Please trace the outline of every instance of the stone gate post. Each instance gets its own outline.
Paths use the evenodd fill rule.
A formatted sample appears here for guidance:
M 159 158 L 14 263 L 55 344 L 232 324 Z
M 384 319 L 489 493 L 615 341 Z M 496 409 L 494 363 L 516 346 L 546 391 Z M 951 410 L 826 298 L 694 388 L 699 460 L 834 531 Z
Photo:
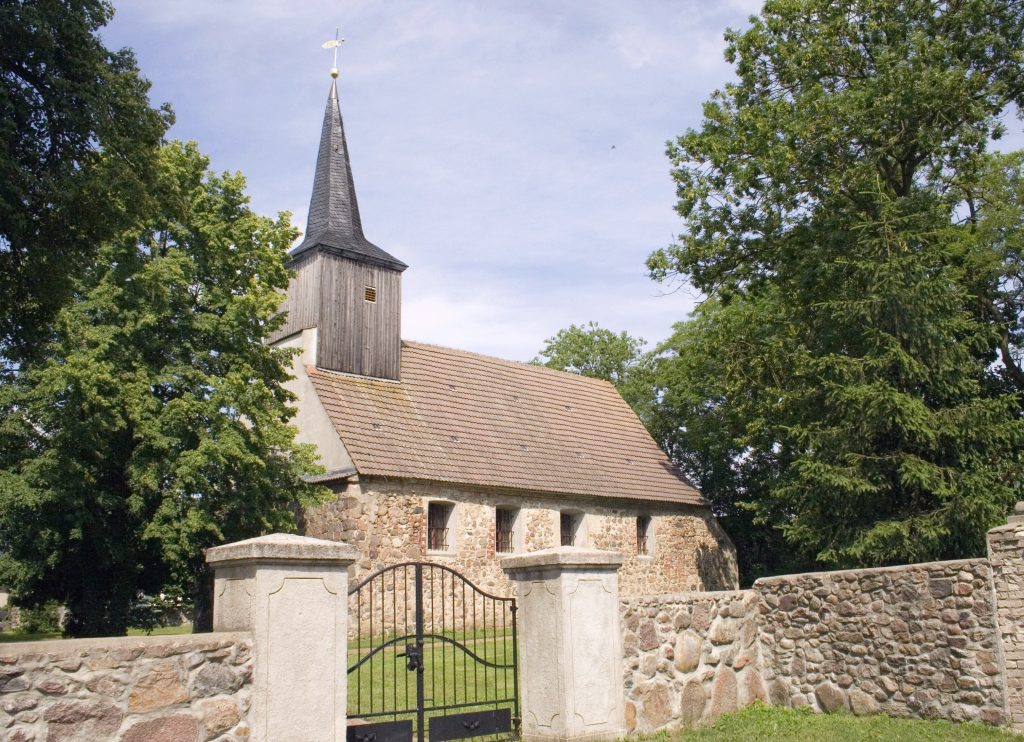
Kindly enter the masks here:
M 357 557 L 349 545 L 294 535 L 275 534 L 207 549 L 206 559 L 215 571 L 214 606 L 214 631 L 252 631 L 254 650 L 253 706 L 250 712 L 253 742 L 292 740 L 307 742 L 343 742 L 346 732 L 347 628 L 347 568 Z
M 1024 731 L 1024 502 L 1018 502 L 1006 525 L 997 527 L 988 532 L 988 547 L 995 601 L 996 617 L 1003 655 L 1006 690 L 1006 703 L 1007 721 L 1014 730 Z
M 519 614 L 518 622 L 523 740 L 527 742 L 550 742 L 568 740 L 614 739 L 625 735 L 622 642 L 617 572 L 623 561 L 620 553 L 572 547 L 561 547 L 503 559 L 500 564 L 516 585 Z

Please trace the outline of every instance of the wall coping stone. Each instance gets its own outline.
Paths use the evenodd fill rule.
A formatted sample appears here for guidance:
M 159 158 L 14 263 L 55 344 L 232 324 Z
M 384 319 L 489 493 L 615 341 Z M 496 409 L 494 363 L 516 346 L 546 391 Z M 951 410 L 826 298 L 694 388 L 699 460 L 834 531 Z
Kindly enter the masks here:
M 226 566 L 232 563 L 243 562 L 267 562 L 298 561 L 308 563 L 333 563 L 343 567 L 356 561 L 359 557 L 357 550 L 348 544 L 290 534 L 277 533 L 210 548 L 205 551 L 207 564 Z
M 563 546 L 536 551 L 526 554 L 502 558 L 500 564 L 503 570 L 510 571 L 552 567 L 604 569 L 616 569 L 622 565 L 624 558 L 620 552 L 582 547 Z
M 785 582 L 806 578 L 833 578 L 846 576 L 878 574 L 893 572 L 905 572 L 917 569 L 947 569 L 954 566 L 983 564 L 987 566 L 989 563 L 987 557 L 978 557 L 969 559 L 945 560 L 870 568 L 862 568 L 842 570 L 798 573 L 765 577 L 760 578 L 753 583 L 753 589 L 757 589 L 762 585 Z
M 227 644 L 252 641 L 252 634 L 248 632 L 214 632 L 210 633 L 150 636 L 132 636 L 102 637 L 75 639 L 56 639 L 37 641 L 4 643 L 0 645 L 0 656 L 14 656 L 26 654 L 59 653 L 78 652 L 90 650 L 112 650 L 136 647 L 149 647 L 164 644 L 184 644 L 197 649 L 214 648 Z
M 697 600 L 719 600 L 743 598 L 759 594 L 755 589 L 747 589 L 712 591 L 691 591 L 651 595 L 631 596 L 620 596 L 620 603 L 627 604 L 637 603 L 642 604 L 654 604 L 678 602 L 691 602 Z

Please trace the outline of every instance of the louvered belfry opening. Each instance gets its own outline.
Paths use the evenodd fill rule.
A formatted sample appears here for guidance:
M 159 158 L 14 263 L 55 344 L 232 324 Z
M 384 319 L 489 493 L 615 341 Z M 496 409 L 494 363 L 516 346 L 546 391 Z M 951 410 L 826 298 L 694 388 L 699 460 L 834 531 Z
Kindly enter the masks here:
M 288 313 L 285 325 L 268 339 L 273 342 L 307 329 L 317 328 L 316 365 L 320 368 L 363 376 L 395 380 L 400 379 L 401 333 L 401 274 L 408 266 L 371 242 L 364 236 L 341 113 L 336 81 L 332 81 L 324 117 L 304 241 L 290 252 L 289 266 L 296 272 L 281 310 Z

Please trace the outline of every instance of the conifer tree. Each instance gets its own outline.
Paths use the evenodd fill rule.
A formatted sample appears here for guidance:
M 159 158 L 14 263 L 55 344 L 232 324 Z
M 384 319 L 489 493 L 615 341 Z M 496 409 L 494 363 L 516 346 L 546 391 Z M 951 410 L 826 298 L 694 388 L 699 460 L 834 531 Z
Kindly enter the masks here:
M 1012 211 L 977 198 L 994 171 L 1013 172 L 994 165 L 987 146 L 1003 132 L 1002 114 L 1009 104 L 1024 102 L 1024 58 L 1018 45 L 1024 31 L 1024 6 L 1005 0 L 938 2 L 931 0 L 770 0 L 747 31 L 727 33 L 728 55 L 739 79 L 706 102 L 702 129 L 690 131 L 669 146 L 685 230 L 676 244 L 652 255 L 648 266 L 656 279 L 683 276 L 710 298 L 691 323 L 679 329 L 674 357 L 681 370 L 674 383 L 689 383 L 689 418 L 675 421 L 683 429 L 725 420 L 717 430 L 732 458 L 727 478 L 750 476 L 757 485 L 741 496 L 766 526 L 780 528 L 795 551 L 832 565 L 864 565 L 975 555 L 983 550 L 985 530 L 1003 519 L 1020 493 L 1022 435 L 1015 349 L 1021 306 L 1004 279 L 1018 273 Z M 700 366 L 681 356 L 696 349 L 715 358 L 716 378 L 697 387 L 686 369 Z

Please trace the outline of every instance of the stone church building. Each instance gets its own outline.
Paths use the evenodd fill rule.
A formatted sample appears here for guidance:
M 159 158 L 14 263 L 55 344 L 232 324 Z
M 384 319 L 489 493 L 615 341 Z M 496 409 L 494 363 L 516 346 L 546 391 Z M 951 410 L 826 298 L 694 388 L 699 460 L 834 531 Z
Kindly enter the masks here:
M 327 504 L 305 512 L 301 520 L 306 535 L 352 543 L 361 554 L 356 577 L 401 561 L 428 559 L 452 566 L 487 591 L 507 593 L 509 586 L 497 562 L 503 556 L 566 544 L 618 550 L 626 558 L 619 577 L 624 595 L 737 587 L 736 553 L 700 493 L 680 475 L 612 385 L 602 380 L 401 339 L 401 279 L 407 265 L 367 240 L 362 229 L 335 81 L 326 106 L 305 238 L 289 255 L 295 274 L 282 307 L 288 320 L 268 341 L 297 349 L 292 389 L 297 395 L 299 441 L 315 443 L 328 473 L 317 477 L 337 495 Z

